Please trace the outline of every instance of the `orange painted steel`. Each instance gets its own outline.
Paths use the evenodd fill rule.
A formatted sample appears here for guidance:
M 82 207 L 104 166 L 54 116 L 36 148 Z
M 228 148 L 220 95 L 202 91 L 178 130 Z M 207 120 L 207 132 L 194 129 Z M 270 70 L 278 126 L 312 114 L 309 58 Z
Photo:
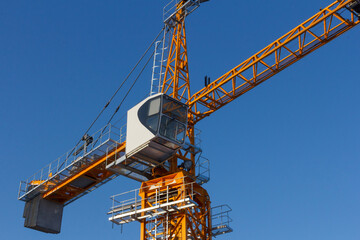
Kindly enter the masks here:
M 193 128 L 196 123 L 235 99 L 281 71 L 307 55 L 360 23 L 355 13 L 351 12 L 350 17 L 346 18 L 341 15 L 342 9 L 347 11 L 346 6 L 354 0 L 340 0 L 323 9 L 318 13 L 244 62 L 190 97 L 190 88 L 185 25 L 185 18 L 181 10 L 177 14 L 177 24 L 171 29 L 172 36 L 167 64 L 162 88 L 162 92 L 167 94 L 181 101 L 185 101 L 189 104 L 190 110 L 188 136 L 192 145 L 194 140 L 193 132 Z M 112 173 L 104 170 L 104 162 L 108 156 L 105 156 L 64 181 L 60 182 L 43 194 L 43 198 L 51 199 L 56 201 L 65 203 L 88 189 L 77 188 L 69 184 L 80 177 L 88 177 L 94 180 L 98 183 L 112 176 Z M 172 172 L 177 171 L 176 158 L 194 160 L 194 156 L 185 156 L 180 152 L 174 158 L 172 166 Z M 122 150 L 118 149 L 116 151 L 125 151 L 125 142 Z M 98 179 L 97 175 L 103 176 Z
M 196 93 L 192 95 L 188 103 L 194 118 L 190 119 L 194 125 L 195 124 L 219 109 L 278 73 L 317 49 L 356 26 L 360 21 L 356 13 L 346 8 L 348 4 L 354 2 L 354 0 L 338 0 L 322 10 L 312 17 L 269 45 L 265 48 L 231 70 Z M 341 16 L 344 12 L 348 17 Z
M 177 7 L 178 11 L 175 16 L 177 24 L 169 29 L 171 34 L 171 39 L 167 63 L 164 76 L 161 92 L 166 94 L 180 101 L 184 102 L 188 102 L 190 95 L 190 86 L 188 62 L 187 49 L 186 35 L 185 22 L 185 10 L 182 8 L 187 1 L 179 1 Z M 170 161 L 170 172 L 174 172 L 178 171 L 177 157 L 175 155 Z M 192 125 L 189 125 L 187 132 L 187 136 L 190 143 L 194 145 L 194 130 Z M 193 163 L 193 167 L 190 172 L 194 174 L 195 164 L 195 156 L 192 155 L 188 157 Z
M 141 222 L 141 240 L 146 240 L 157 239 L 162 236 L 165 239 L 194 239 L 211 240 L 211 212 L 209 195 L 206 190 L 196 183 L 194 181 L 186 172 L 182 171 L 162 177 L 148 181 L 143 183 L 139 194 L 142 200 L 142 209 L 152 207 L 155 202 L 154 199 L 158 199 L 155 204 L 165 204 L 171 201 L 177 201 L 189 198 L 195 205 L 192 207 L 182 209 L 185 203 L 180 203 L 172 208 L 177 210 L 173 212 L 168 212 L 164 215 L 155 219 L 143 219 Z M 170 188 L 173 195 L 165 197 L 168 193 Z M 155 230 L 156 227 L 160 230 Z
M 105 164 L 107 159 L 112 157 L 117 154 L 125 151 L 126 142 L 123 142 L 117 147 L 113 150 L 107 154 L 106 154 L 83 169 L 75 173 L 70 177 L 61 182 L 57 183 L 47 192 L 43 193 L 42 197 L 51 200 L 61 203 L 66 203 L 74 198 L 88 189 L 112 176 L 113 172 L 106 170 Z M 70 184 L 81 177 L 86 178 L 93 181 L 92 184 L 83 188 L 76 187 Z
M 351 11 L 345 7 L 354 0 L 338 0 L 330 5 L 271 44 L 193 95 L 190 94 L 190 87 L 185 24 L 185 16 L 182 9 L 176 13 L 177 24 L 170 29 L 172 35 L 167 63 L 162 88 L 162 92 L 188 104 L 190 113 L 187 133 L 190 143 L 194 145 L 194 125 L 201 120 L 278 73 L 330 41 L 334 39 L 360 23 L 360 21 L 354 12 L 350 12 L 348 17 L 342 16 L 342 11 Z M 208 193 L 199 185 L 195 184 L 196 190 L 199 194 L 193 200 L 197 203 L 196 207 L 182 210 L 171 215 L 169 219 L 161 218 L 157 219 L 162 223 L 168 222 L 171 226 L 165 234 L 172 239 L 188 239 L 188 233 L 194 239 L 211 240 L 211 219 L 210 199 Z M 114 174 L 107 170 L 105 166 L 107 159 L 120 152 L 125 152 L 125 141 L 114 150 L 82 169 L 76 172 L 70 177 L 57 183 L 41 196 L 44 198 L 62 203 L 67 203 L 95 185 L 107 180 Z M 183 188 L 183 182 L 179 183 L 174 179 L 181 178 L 186 182 L 194 179 L 194 173 L 193 168 L 189 174 L 177 168 L 177 159 L 190 160 L 194 161 L 195 157 L 193 154 L 178 152 L 170 162 L 172 174 L 145 182 L 143 186 L 162 183 L 166 180 L 173 179 L 175 183 L 168 183 L 163 186 L 178 189 L 178 198 L 188 190 Z M 149 223 L 145 219 L 141 224 L 141 240 L 151 239 L 151 230 L 147 227 Z M 94 180 L 92 184 L 83 188 L 75 187 L 72 183 L 81 178 L 87 178 Z M 143 199 L 154 193 L 149 189 L 143 193 Z M 143 209 L 152 203 L 143 201 Z M 178 6 L 179 10 L 186 1 L 180 1 Z
M 190 92 L 189 71 L 188 66 L 187 47 L 185 25 L 185 19 L 184 10 L 182 9 L 176 13 L 176 20 L 177 24 L 173 27 L 169 29 L 172 33 L 169 51 L 168 58 L 163 81 L 162 88 L 161 92 L 167 94 L 172 97 L 180 101 L 186 102 L 190 97 Z M 186 1 L 181 1 L 176 8 L 180 9 L 185 2 Z
M 350 12 L 350 17 L 344 18 L 341 14 L 342 10 L 350 11 L 345 7 L 354 0 L 339 0 L 327 7 L 262 50 L 205 87 L 190 97 L 185 98 L 186 94 L 190 96 L 190 88 L 185 27 L 185 17 L 181 17 L 181 12 L 177 13 L 177 24 L 172 30 L 172 37 L 167 65 L 163 82 L 162 92 L 167 94 L 181 101 L 185 101 L 189 106 L 188 128 L 187 135 L 191 144 L 194 144 L 194 126 L 201 120 L 278 73 L 317 49 L 355 26 L 360 22 L 354 12 Z M 141 240 L 153 239 L 158 237 L 151 234 L 153 227 L 166 221 L 171 225 L 171 230 L 167 230 L 164 234 L 170 239 L 188 239 L 187 232 L 190 232 L 192 239 L 211 239 L 211 223 L 210 218 L 201 225 L 209 233 L 205 235 L 195 229 L 199 230 L 199 223 L 204 217 L 205 210 L 210 208 L 210 199 L 206 192 L 206 197 L 209 205 L 200 207 L 200 213 L 195 209 L 193 213 L 184 211 L 177 215 L 172 215 L 167 218 L 158 218 L 156 224 L 143 220 L 141 227 Z M 177 160 L 195 160 L 195 155 L 188 152 L 179 151 L 170 161 L 171 165 L 170 172 L 177 171 Z M 149 194 L 154 194 L 150 191 L 142 195 L 144 200 Z M 142 208 L 147 208 L 149 203 L 143 202 Z M 173 173 L 163 178 L 169 178 L 174 177 Z M 154 184 L 153 179 L 146 184 Z M 190 172 L 194 177 L 193 168 Z M 177 7 L 181 7 L 182 1 Z

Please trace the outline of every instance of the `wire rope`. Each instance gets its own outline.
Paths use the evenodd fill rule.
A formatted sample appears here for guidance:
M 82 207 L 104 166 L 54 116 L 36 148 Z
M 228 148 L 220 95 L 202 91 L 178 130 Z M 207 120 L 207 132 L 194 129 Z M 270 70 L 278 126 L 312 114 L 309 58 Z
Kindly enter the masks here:
M 125 78 L 117 89 L 98 114 L 95 119 L 90 125 L 83 135 L 75 145 L 73 149 L 71 150 L 67 156 L 67 158 L 71 155 L 79 144 L 83 140 L 83 136 L 85 136 L 91 129 L 103 113 L 111 103 L 115 97 L 129 78 L 133 73 L 147 54 L 152 46 L 153 46 L 155 42 L 161 34 L 165 29 L 165 27 L 163 27 L 160 32 L 159 32 L 155 38 L 148 47 L 126 77 Z M 126 95 L 121 102 L 121 103 L 117 108 L 114 113 L 109 120 L 107 125 L 109 124 L 121 106 L 127 96 L 135 84 L 141 74 L 149 62 L 154 53 L 153 53 L 142 69 L 140 73 L 130 88 Z M 65 161 L 59 166 L 58 170 L 59 169 L 63 166 L 66 161 Z M 106 128 L 106 126 L 103 130 L 103 132 Z

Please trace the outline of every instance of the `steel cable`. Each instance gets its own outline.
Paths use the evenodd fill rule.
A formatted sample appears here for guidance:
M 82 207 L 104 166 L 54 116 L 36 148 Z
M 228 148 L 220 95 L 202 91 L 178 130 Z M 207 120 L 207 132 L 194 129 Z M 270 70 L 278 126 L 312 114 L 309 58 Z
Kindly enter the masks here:
M 83 135 L 84 136 L 88 133 L 103 113 L 106 109 L 111 103 L 117 94 L 133 73 L 140 63 L 144 58 L 147 54 L 152 46 L 153 46 L 155 42 L 162 33 L 164 31 L 165 27 L 164 26 L 149 46 L 135 65 L 131 70 L 111 97 L 99 113 L 95 119 L 90 125 Z M 109 124 L 121 106 L 127 96 L 145 68 L 149 62 L 154 53 L 153 53 L 142 69 L 140 73 L 137 77 L 132 85 L 121 102 L 120 104 L 115 111 L 108 122 L 108 124 Z M 83 137 L 79 139 L 79 140 L 75 145 L 74 147 L 67 156 L 67 158 L 72 154 L 79 144 L 82 141 Z M 65 161 L 59 166 L 58 171 L 64 165 Z M 106 126 L 103 130 L 103 132 L 106 128 Z

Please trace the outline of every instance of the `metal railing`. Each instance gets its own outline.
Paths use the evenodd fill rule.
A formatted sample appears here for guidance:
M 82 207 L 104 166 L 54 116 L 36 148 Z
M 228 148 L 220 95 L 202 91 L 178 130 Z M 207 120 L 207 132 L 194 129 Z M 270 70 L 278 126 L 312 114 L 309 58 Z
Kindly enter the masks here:
M 233 230 L 230 226 L 230 222 L 231 224 L 232 220 L 229 215 L 229 214 L 232 210 L 228 205 L 224 204 L 224 205 L 217 206 L 212 208 L 211 211 L 212 231 L 213 236 L 215 237 L 219 235 L 232 232 Z
M 194 186 L 195 182 L 185 183 L 185 181 L 180 178 L 175 180 L 174 179 L 167 181 L 170 186 L 164 187 L 165 183 L 160 184 L 159 186 L 153 185 L 142 188 L 137 189 L 123 193 L 111 196 L 112 205 L 107 215 L 113 216 L 109 219 L 114 219 L 115 216 L 125 215 L 128 213 L 133 213 L 135 216 L 139 210 L 143 211 L 147 209 L 142 209 L 142 204 L 144 203 L 151 204 L 151 208 L 158 207 L 165 205 L 168 209 L 175 210 L 171 206 L 172 202 L 179 205 L 184 204 L 180 200 L 189 199 L 193 200 L 197 193 L 194 190 Z M 152 194 L 145 199 L 140 197 L 140 192 L 149 191 L 151 188 Z M 171 183 L 175 181 L 178 182 L 178 180 L 183 181 L 183 183 L 175 188 L 171 188 Z M 117 222 L 115 223 L 122 224 L 121 222 Z M 162 210 L 165 207 L 161 207 Z
M 165 73 L 166 72 L 163 72 L 164 65 L 168 59 L 164 58 L 165 50 L 167 49 L 165 41 L 165 34 L 163 38 L 163 39 L 160 41 L 155 42 L 155 47 L 153 61 L 152 74 L 151 83 L 150 96 L 159 93 L 162 85 L 162 79 Z
M 201 185 L 210 181 L 210 162 L 207 158 L 200 156 L 196 162 L 195 167 L 196 178 L 196 182 L 200 184 Z
M 18 195 L 18 199 L 26 201 L 32 198 L 42 190 L 50 188 L 57 182 L 62 181 L 69 177 L 71 173 L 79 169 L 80 165 L 88 164 L 96 160 L 99 156 L 93 152 L 107 154 L 103 148 L 104 145 L 108 145 L 115 142 L 120 143 L 126 141 L 126 125 L 119 128 L 113 125 L 109 124 L 92 134 L 92 143 L 86 143 L 80 144 L 38 171 L 30 177 L 20 182 Z
M 176 13 L 181 10 L 185 11 L 183 12 L 185 17 L 190 14 L 196 9 L 200 6 L 200 0 L 189 0 L 184 3 L 183 4 L 180 8 L 178 7 L 180 2 L 182 2 L 182 0 L 171 0 L 163 9 L 163 20 L 166 25 L 173 26 L 176 22 Z

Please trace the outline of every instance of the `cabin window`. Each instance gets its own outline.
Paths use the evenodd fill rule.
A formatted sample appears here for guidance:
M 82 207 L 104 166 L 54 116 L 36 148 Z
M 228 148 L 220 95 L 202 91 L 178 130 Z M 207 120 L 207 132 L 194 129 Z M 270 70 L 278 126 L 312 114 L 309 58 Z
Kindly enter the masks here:
M 160 135 L 161 135 L 171 140 L 181 144 L 184 142 L 186 129 L 184 124 L 177 121 L 173 118 L 163 115 L 161 120 L 160 127 Z
M 162 113 L 183 123 L 186 123 L 187 121 L 187 108 L 184 104 L 178 103 L 180 102 L 175 101 L 167 96 L 164 96 L 163 101 Z
M 142 124 L 152 132 L 155 134 L 158 130 L 160 109 L 161 97 L 156 97 L 158 98 L 151 99 L 147 101 L 144 105 L 140 107 L 138 114 L 139 119 Z

